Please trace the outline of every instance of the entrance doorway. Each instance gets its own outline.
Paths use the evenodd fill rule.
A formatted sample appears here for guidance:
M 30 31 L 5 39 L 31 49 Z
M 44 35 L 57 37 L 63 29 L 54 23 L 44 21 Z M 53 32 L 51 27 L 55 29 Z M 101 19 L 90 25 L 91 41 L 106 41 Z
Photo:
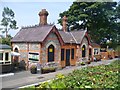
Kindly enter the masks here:
M 92 56 L 92 50 L 93 49 L 89 48 L 89 56 Z
M 82 47 L 82 57 L 86 57 L 86 48 L 84 44 Z
M 48 62 L 50 62 L 54 61 L 54 46 L 52 45 L 51 44 L 48 48 Z
M 19 57 L 20 56 L 13 56 L 13 71 L 15 72 L 19 72 L 20 70 L 19 65 L 19 60 L 20 62 Z M 15 48 L 14 51 L 15 52 L 19 53 L 19 52 L 18 48 Z
M 14 56 L 14 61 L 17 62 L 19 61 L 19 56 Z M 15 48 L 14 51 L 15 52 L 19 53 L 19 52 L 18 48 Z
M 92 60 L 92 50 L 93 49 L 89 48 L 89 60 Z
M 70 66 L 70 49 L 66 49 L 66 66 Z

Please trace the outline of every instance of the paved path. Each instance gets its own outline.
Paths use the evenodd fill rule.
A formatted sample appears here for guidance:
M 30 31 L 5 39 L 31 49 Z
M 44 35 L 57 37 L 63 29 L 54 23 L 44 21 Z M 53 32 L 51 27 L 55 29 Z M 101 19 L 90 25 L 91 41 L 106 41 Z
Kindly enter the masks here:
M 3 77 L 11 76 L 15 74 L 13 73 L 8 73 L 6 74 L 0 74 L 0 78 Z
M 32 84 L 45 81 L 51 79 L 55 78 L 55 75 L 59 73 L 67 74 L 71 72 L 76 69 L 78 69 L 89 66 L 94 66 L 104 64 L 109 64 L 113 61 L 117 60 L 118 59 L 114 59 L 110 60 L 104 60 L 96 62 L 91 62 L 91 64 L 83 66 L 73 66 L 65 68 L 61 70 L 56 71 L 56 72 L 44 74 L 40 74 L 40 72 L 37 74 L 31 74 L 30 71 L 25 71 L 13 74 L 15 75 L 13 76 L 3 77 L 2 80 L 2 88 L 15 88 L 15 89 L 19 87 Z

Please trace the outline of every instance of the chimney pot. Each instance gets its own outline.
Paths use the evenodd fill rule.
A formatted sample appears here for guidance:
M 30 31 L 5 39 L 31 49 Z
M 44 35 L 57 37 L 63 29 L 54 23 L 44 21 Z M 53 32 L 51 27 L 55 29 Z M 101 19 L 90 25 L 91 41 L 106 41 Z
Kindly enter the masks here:
M 47 23 L 47 16 L 50 14 L 45 10 L 47 9 L 42 9 L 39 13 L 40 20 L 39 24 L 42 25 L 46 25 Z
M 65 15 L 62 19 L 62 28 L 65 33 L 67 30 L 67 21 L 68 19 Z

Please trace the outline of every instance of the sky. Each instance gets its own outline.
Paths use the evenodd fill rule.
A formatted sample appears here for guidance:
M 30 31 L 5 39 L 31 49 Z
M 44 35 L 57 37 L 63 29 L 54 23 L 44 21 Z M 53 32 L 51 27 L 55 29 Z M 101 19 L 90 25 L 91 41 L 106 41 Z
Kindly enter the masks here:
M 14 37 L 18 31 L 19 31 L 22 26 L 32 26 L 38 24 L 39 24 L 39 18 L 38 14 L 42 9 L 46 9 L 48 12 L 49 13 L 47 22 L 49 23 L 53 23 L 55 24 L 57 28 L 61 28 L 61 27 L 58 23 L 58 19 L 60 18 L 59 15 L 61 13 L 64 11 L 68 10 L 69 8 L 72 4 L 74 0 L 0 0 L 0 22 L 2 19 L 2 12 L 4 7 L 8 7 L 14 11 L 15 15 L 15 19 L 17 22 L 17 26 L 20 28 L 16 30 L 10 30 L 9 34 Z M 1 31 L 0 34 L 2 34 Z M 116 0 L 118 1 L 120 0 Z
M 15 19 L 17 22 L 17 26 L 20 28 L 16 30 L 10 30 L 9 34 L 12 34 L 10 35 L 15 36 L 15 34 L 19 31 L 22 26 L 32 26 L 38 24 L 39 24 L 39 17 L 38 13 L 43 9 L 46 9 L 48 12 L 49 13 L 47 22 L 49 23 L 53 23 L 57 26 L 55 27 L 61 28 L 61 27 L 58 23 L 57 25 L 58 21 L 59 17 L 60 19 L 59 14 L 62 12 L 66 10 L 69 10 L 67 9 L 71 6 L 69 5 L 72 5 L 72 2 L 7 2 L 4 1 L 0 2 L 0 22 L 2 19 L 2 12 L 4 7 L 8 7 L 14 11 L 15 15 Z

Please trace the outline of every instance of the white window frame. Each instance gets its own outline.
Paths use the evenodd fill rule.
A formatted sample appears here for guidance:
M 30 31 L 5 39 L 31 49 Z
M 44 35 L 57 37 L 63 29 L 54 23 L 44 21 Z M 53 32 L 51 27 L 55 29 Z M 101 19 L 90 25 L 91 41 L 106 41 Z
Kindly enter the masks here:
M 94 53 L 93 51 L 94 55 L 99 55 L 100 51 L 100 49 L 98 48 L 94 48 Z
M 7 63 L 5 62 L 10 62 L 10 63 L 7 64 L 12 64 L 11 63 L 11 52 L 7 50 L 8 51 L 3 51 L 5 50 L 1 51 L 0 52 L 3 53 L 3 60 L 0 60 L 1 63 L 2 61 L 4 65 L 5 64 Z M 5 53 L 8 53 L 8 60 L 6 61 L 5 58 Z
M 40 53 L 38 52 L 28 52 L 28 61 L 31 62 L 39 62 L 40 58 Z M 32 55 L 30 57 L 30 53 L 34 53 L 39 55 L 35 57 L 38 57 L 38 60 L 30 60 L 30 58 Z
M 2 53 L 3 54 L 2 61 L 0 58 L 0 62 L 3 62 L 4 61 L 4 51 L 0 51 L 0 53 Z

